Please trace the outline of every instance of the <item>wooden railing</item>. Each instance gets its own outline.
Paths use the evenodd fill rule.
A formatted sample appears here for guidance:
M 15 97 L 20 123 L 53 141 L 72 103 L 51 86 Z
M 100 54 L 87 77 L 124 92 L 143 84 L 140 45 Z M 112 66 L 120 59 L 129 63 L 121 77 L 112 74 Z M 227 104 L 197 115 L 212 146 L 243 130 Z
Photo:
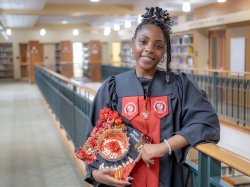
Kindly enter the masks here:
M 236 169 L 236 170 L 241 172 L 248 176 L 250 176 L 250 160 L 247 159 L 243 157 L 232 152 L 222 148 L 217 145 L 209 143 L 205 143 L 207 144 L 201 144 L 196 146 L 195 148 L 199 151 L 227 165 L 232 168 Z
M 75 146 L 76 151 L 84 142 L 87 137 L 84 137 L 88 116 L 89 110 L 93 97 L 96 93 L 96 90 L 90 88 L 76 83 L 75 82 L 56 73 L 44 67 L 36 66 L 35 70 L 36 76 L 36 83 L 41 92 L 52 110 L 55 114 L 62 127 L 66 130 L 68 136 Z M 198 164 L 188 159 L 184 165 L 190 174 L 191 185 L 192 187 L 225 186 L 232 186 L 221 177 L 221 163 L 223 163 L 247 176 L 250 176 L 250 160 L 242 157 L 219 146 L 211 143 L 197 145 L 195 148 L 199 151 Z

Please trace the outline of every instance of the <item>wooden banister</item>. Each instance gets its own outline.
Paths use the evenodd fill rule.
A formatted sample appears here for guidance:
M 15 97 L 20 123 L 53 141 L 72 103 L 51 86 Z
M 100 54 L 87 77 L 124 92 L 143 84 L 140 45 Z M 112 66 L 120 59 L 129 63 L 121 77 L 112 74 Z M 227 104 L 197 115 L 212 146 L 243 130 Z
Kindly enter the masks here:
M 66 77 L 61 75 L 50 69 L 43 66 L 37 64 L 36 66 L 42 69 L 46 72 L 55 77 L 56 77 L 64 82 L 65 82 L 72 85 L 85 90 L 85 91 L 94 95 L 96 94 L 96 90 L 93 89 L 89 87 L 82 85 L 79 84 Z
M 250 176 L 250 160 L 247 159 L 243 157 L 232 152 L 222 148 L 215 144 L 211 143 L 207 143 L 203 144 L 200 144 L 196 146 L 196 149 L 217 160 L 249 176 Z

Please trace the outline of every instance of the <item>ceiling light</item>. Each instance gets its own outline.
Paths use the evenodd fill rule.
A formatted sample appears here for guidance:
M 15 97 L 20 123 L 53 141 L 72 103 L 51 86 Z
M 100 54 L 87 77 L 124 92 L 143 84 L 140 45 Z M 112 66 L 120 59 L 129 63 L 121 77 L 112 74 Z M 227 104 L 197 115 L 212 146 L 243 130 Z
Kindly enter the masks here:
M 217 0 L 218 3 L 222 3 L 226 2 L 226 0 Z
M 114 31 L 119 31 L 120 29 L 120 25 L 118 24 L 114 24 L 114 29 L 113 27 Z
M 130 28 L 131 26 L 131 22 L 129 21 L 125 21 L 125 25 L 124 23 L 125 28 Z
M 111 30 L 110 27 L 105 27 L 104 30 L 104 35 L 106 36 L 110 35 Z
M 186 1 L 184 1 L 182 5 L 182 8 L 183 12 L 190 12 L 191 11 L 191 7 L 190 2 Z
M 88 0 L 91 2 L 99 2 L 101 0 Z
M 7 35 L 10 36 L 11 36 L 12 32 L 11 29 L 7 29 L 6 32 Z
M 68 21 L 64 20 L 60 23 L 64 24 L 68 24 Z
M 46 35 L 46 31 L 43 27 L 40 31 L 40 35 L 42 36 Z
M 74 36 L 80 35 L 79 34 L 79 30 L 77 29 L 73 29 L 72 33 L 73 35 Z

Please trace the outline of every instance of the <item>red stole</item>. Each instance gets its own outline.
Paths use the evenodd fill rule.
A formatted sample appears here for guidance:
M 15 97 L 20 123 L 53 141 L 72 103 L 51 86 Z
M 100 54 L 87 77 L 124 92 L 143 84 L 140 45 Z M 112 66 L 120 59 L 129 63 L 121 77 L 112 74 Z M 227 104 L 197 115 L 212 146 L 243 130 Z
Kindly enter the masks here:
M 153 97 L 144 99 L 144 96 L 135 96 L 133 97 L 122 97 L 122 115 L 127 118 L 131 122 L 132 126 L 140 131 L 145 134 L 149 134 L 153 139 L 153 144 L 160 143 L 160 120 L 169 113 L 168 106 L 168 96 Z M 159 178 L 160 158 L 154 158 L 154 164 L 150 164 L 150 167 L 148 168 L 145 163 L 141 160 L 137 162 L 132 172 L 132 176 L 134 179 L 132 182 L 132 187 L 159 187 Z M 150 116 L 147 118 L 142 115 L 142 112 L 147 112 Z

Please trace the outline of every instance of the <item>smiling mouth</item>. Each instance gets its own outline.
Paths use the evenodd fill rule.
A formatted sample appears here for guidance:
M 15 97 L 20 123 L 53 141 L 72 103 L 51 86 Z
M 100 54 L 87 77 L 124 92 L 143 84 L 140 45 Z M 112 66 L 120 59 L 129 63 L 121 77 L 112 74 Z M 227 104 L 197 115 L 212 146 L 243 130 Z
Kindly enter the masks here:
M 155 58 L 148 56 L 141 56 L 142 59 L 146 61 L 154 61 L 155 59 Z

